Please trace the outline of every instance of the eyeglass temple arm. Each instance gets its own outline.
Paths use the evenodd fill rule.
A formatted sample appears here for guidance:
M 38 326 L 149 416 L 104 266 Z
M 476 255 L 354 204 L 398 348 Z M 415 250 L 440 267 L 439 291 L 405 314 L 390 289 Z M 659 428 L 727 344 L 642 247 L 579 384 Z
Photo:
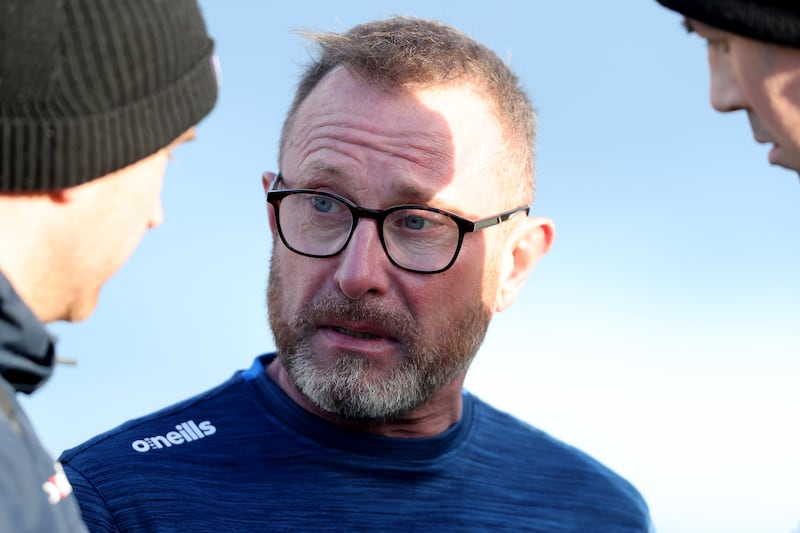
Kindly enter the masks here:
M 283 180 L 283 178 L 280 172 L 278 172 L 275 177 L 272 183 L 270 188 L 270 192 L 278 190 L 277 183 Z
M 484 219 L 473 222 L 473 232 L 481 230 L 501 223 L 507 220 L 517 213 L 524 211 L 527 215 L 529 211 L 529 206 L 524 206 Z

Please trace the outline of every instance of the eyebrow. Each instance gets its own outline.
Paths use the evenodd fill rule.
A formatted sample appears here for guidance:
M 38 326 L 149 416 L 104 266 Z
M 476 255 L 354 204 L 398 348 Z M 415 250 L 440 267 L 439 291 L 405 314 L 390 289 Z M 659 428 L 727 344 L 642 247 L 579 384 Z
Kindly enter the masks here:
M 436 199 L 435 193 L 437 189 L 427 190 L 412 183 L 402 183 L 404 184 L 393 183 L 390 187 L 395 198 L 399 198 L 398 202 L 392 205 L 418 204 L 443 209 L 459 214 L 462 212 L 455 206 L 451 205 L 447 202 L 442 202 Z M 347 182 L 347 173 L 336 166 L 322 163 L 324 164 L 315 164 L 311 166 L 310 171 L 328 175 L 335 181 L 340 180 Z M 300 184 L 295 183 L 289 184 L 282 173 L 279 173 L 280 179 L 284 184 L 293 188 L 301 187 L 308 188 L 308 183 Z M 353 198 L 339 191 L 339 194 L 354 202 Z M 278 180 L 276 179 L 272 187 L 276 187 Z M 435 205 L 431 205 L 432 200 Z
M 692 34 L 690 33 L 695 33 L 695 30 L 692 25 L 691 20 L 685 17 L 682 21 L 682 25 L 686 32 Z

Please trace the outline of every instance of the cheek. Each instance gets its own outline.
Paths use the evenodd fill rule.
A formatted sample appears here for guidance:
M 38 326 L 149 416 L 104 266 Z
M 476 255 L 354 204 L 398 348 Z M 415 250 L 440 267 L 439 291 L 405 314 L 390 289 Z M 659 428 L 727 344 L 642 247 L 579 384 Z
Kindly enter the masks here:
M 147 189 L 147 204 L 151 211 L 161 206 L 161 197 L 163 188 L 164 176 L 166 171 L 167 161 L 166 155 L 159 161 L 159 165 L 154 169 L 152 174 L 150 177 Z
M 459 262 L 444 273 L 431 275 L 431 279 L 415 285 L 408 285 L 404 295 L 406 303 L 417 321 L 420 328 L 427 329 L 429 324 L 439 323 L 444 316 L 459 315 L 468 309 L 487 308 L 491 309 L 494 307 L 496 283 L 492 283 L 492 274 L 477 266 L 481 263 L 470 261 Z
M 765 101 L 763 105 L 766 120 L 775 125 L 775 134 L 791 140 L 795 146 L 800 145 L 800 75 L 796 74 L 785 73 L 781 76 L 776 76 L 767 80 L 764 89 L 764 97 Z
M 762 124 L 770 133 L 775 141 L 785 148 L 794 147 L 800 147 L 800 100 L 787 93 L 785 85 L 773 83 L 769 79 L 768 82 L 760 85 L 752 84 L 746 88 L 751 108 Z
M 304 257 L 287 250 L 280 242 L 273 246 L 270 269 L 270 287 L 274 286 L 275 292 L 272 297 L 280 300 L 280 307 L 283 313 L 292 316 L 317 294 L 322 291 L 327 276 L 333 276 L 326 271 L 325 260 Z
M 167 161 L 167 156 L 159 153 L 140 167 L 140 171 L 135 175 L 131 176 L 130 186 L 122 192 L 123 197 L 120 204 L 126 212 L 127 224 L 138 227 L 143 226 L 145 230 L 152 223 L 161 218 L 161 198 Z
M 760 45 L 754 45 L 748 42 L 737 42 L 736 47 L 732 49 L 731 57 L 732 69 L 742 92 L 749 107 L 770 129 L 773 134 L 778 134 L 783 128 L 779 125 L 786 120 L 787 105 L 791 102 L 792 89 L 790 85 L 790 80 L 780 67 L 778 60 L 771 52 L 771 48 Z

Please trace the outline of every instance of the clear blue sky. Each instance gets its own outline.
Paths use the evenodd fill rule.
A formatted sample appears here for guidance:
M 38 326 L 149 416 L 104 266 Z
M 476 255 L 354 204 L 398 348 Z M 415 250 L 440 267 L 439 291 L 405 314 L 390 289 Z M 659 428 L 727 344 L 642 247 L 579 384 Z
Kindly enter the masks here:
M 55 454 L 117 424 L 211 387 L 274 346 L 266 321 L 264 298 L 270 243 L 260 172 L 276 169 L 277 138 L 297 77 L 309 51 L 294 29 L 343 30 L 360 22 L 397 13 L 441 19 L 467 32 L 509 60 L 539 110 L 538 197 L 532 212 L 553 218 L 558 228 L 555 246 L 533 274 L 516 305 L 496 319 L 468 379 L 468 387 L 496 405 L 585 450 L 630 479 L 649 501 L 658 530 L 664 533 L 788 533 L 800 526 L 800 243 L 800 186 L 796 173 L 767 165 L 765 147 L 754 144 L 744 115 L 716 115 L 708 105 L 704 43 L 681 30 L 679 17 L 651 0 L 545 2 L 323 1 L 291 2 L 207 2 L 202 5 L 221 60 L 223 84 L 219 105 L 199 129 L 197 141 L 179 149 L 167 172 L 164 196 L 166 224 L 149 234 L 132 259 L 107 285 L 95 315 L 80 325 L 54 325 L 62 356 L 79 358 L 77 368 L 61 367 L 48 385 L 26 404 L 46 446 Z

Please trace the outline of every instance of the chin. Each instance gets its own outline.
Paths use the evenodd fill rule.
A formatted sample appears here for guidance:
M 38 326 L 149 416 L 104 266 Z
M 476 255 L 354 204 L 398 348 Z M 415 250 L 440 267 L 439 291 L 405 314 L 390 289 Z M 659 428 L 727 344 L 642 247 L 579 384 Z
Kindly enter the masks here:
M 64 320 L 71 323 L 75 323 L 83 321 L 87 319 L 92 314 L 94 310 L 92 309 L 87 311 L 83 310 L 79 312 L 71 312 L 68 316 L 64 318 Z
M 66 315 L 63 320 L 70 322 L 80 322 L 91 316 L 96 309 L 99 295 L 96 294 L 89 298 L 76 301 L 72 307 L 68 309 Z

